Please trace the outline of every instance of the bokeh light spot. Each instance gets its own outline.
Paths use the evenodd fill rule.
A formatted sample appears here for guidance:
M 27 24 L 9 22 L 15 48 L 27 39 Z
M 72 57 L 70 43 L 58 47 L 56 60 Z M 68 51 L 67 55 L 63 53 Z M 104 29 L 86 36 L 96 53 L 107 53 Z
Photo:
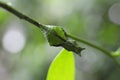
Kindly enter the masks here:
M 108 13 L 109 15 L 109 19 L 116 24 L 119 24 L 120 26 L 120 3 L 117 3 L 113 4 L 110 8 Z
M 23 35 L 22 31 L 14 29 L 10 30 L 8 30 L 4 35 L 2 41 L 3 48 L 7 51 L 11 53 L 16 53 L 20 52 L 23 48 L 25 44 L 26 40 L 24 35 Z

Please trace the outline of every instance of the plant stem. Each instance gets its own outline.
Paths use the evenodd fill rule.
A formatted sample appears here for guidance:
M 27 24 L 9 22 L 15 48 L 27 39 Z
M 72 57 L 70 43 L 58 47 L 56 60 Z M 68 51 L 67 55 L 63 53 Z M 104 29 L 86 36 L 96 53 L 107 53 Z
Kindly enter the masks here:
M 0 1 L 0 7 L 1 7 L 6 10 L 13 14 L 21 19 L 22 19 L 29 22 L 30 23 L 41 29 L 43 31 L 48 31 L 48 28 L 42 24 L 41 24 L 29 17 L 16 10 L 9 5 Z M 120 67 L 120 65 L 117 61 L 110 53 L 110 52 L 107 51 L 102 48 L 99 47 L 91 43 L 84 40 L 78 38 L 72 35 L 68 34 L 67 35 L 67 36 L 75 40 L 83 43 L 88 45 L 101 51 L 107 55 L 111 58 L 112 58 L 115 63 Z
M 118 61 L 112 56 L 110 52 L 100 47 L 89 42 L 74 36 L 70 34 L 67 34 L 67 36 L 79 42 L 83 43 L 92 47 L 104 53 L 112 59 L 119 67 L 120 69 L 120 65 Z
M 83 43 L 92 47 L 101 51 L 111 57 L 112 55 L 109 54 L 110 52 L 102 48 L 91 43 L 82 39 L 81 39 L 70 34 L 67 34 L 69 37 L 79 42 Z
M 22 19 L 29 22 L 39 28 L 43 31 L 43 30 L 47 30 L 46 26 L 45 26 L 42 24 L 41 24 L 29 17 L 16 10 L 9 5 L 0 1 L 0 7 L 4 8 L 5 9 L 13 14 L 21 19 Z

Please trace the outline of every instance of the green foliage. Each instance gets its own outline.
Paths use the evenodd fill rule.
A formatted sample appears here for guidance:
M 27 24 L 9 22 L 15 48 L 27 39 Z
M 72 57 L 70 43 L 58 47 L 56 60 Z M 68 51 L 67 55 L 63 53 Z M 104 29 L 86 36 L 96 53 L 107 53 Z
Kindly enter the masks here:
M 47 80 L 74 80 L 74 79 L 75 75 L 74 77 L 75 71 L 75 64 L 74 57 L 73 53 L 64 49 L 56 56 L 56 57 L 53 61 L 51 65 L 50 66 L 47 77 Z
M 119 29 L 120 31 L 119 27 L 110 23 L 107 23 L 103 25 L 108 26 L 103 28 L 105 29 L 102 29 L 101 33 L 100 31 L 100 40 L 104 42 L 104 44 L 110 45 L 114 46 L 113 45 L 119 44 L 117 43 L 119 36 Z
M 109 10 L 112 6 L 111 2 L 117 2 L 113 0 L 100 0 L 81 2 L 80 0 L 70 1 L 64 2 L 64 0 L 60 1 L 51 0 L 51 4 L 48 0 L 26 0 L 22 1 L 18 0 L 10 0 L 9 2 L 13 2 L 12 7 L 21 12 L 25 13 L 25 15 L 28 15 L 35 20 L 40 22 L 41 23 L 59 25 L 64 25 L 68 32 L 72 33 L 72 34 L 77 36 L 75 40 L 78 40 L 78 42 L 87 44 L 88 45 L 103 52 L 109 56 L 110 52 L 105 50 L 104 49 L 105 48 L 111 51 L 112 50 L 116 49 L 120 45 L 119 40 L 120 42 L 120 37 L 119 33 L 120 29 L 119 25 L 113 24 L 113 21 L 110 21 L 109 16 Z M 37 80 L 45 80 L 49 62 L 57 50 L 52 52 L 52 54 L 46 54 L 53 50 L 44 42 L 43 43 L 44 39 L 39 36 L 43 36 L 41 32 L 35 28 L 31 27 L 30 29 L 31 24 L 29 25 L 25 25 L 25 24 L 29 24 L 25 22 L 23 25 L 23 32 L 25 28 L 25 31 L 27 43 L 22 52 L 22 60 L 18 58 L 20 62 L 15 62 L 15 66 L 14 67 L 14 62 L 12 62 L 8 59 L 12 59 L 12 57 L 4 53 L 9 53 L 2 48 L 2 44 L 1 42 L 0 48 L 1 46 L 1 55 L 4 59 L 3 61 L 1 57 L 1 63 L 4 63 L 9 66 L 5 69 L 9 70 L 7 74 L 13 75 L 14 73 L 16 78 L 11 80 L 18 80 L 22 78 L 22 80 L 30 80 L 30 79 Z M 119 80 L 119 70 L 116 70 L 116 69 L 113 64 L 109 62 L 108 66 L 104 64 L 109 60 L 105 59 L 104 54 L 102 57 L 98 55 L 91 55 L 96 58 L 92 60 L 90 56 L 92 52 L 89 47 L 86 46 L 89 50 L 84 52 L 89 56 L 84 55 L 87 57 L 82 57 L 85 62 L 90 61 L 88 65 L 79 63 L 79 59 L 76 59 L 77 66 L 76 71 L 77 74 L 75 75 L 77 80 L 83 80 L 85 79 L 81 79 L 81 70 L 78 69 L 87 69 L 86 71 L 87 75 L 84 76 L 90 76 L 85 78 L 87 80 L 91 77 L 91 80 L 96 79 L 100 79 Z M 63 50 L 55 59 L 52 64 L 49 71 L 47 79 L 49 80 L 55 80 L 52 78 L 54 77 L 58 79 L 54 79 L 56 80 L 74 80 L 72 73 L 74 70 L 72 71 L 68 69 L 70 69 L 72 60 L 68 62 L 68 60 L 73 54 L 73 52 L 71 56 L 64 51 Z M 69 51 L 72 51 L 79 54 L 82 49 L 74 41 L 70 41 L 70 38 L 62 28 L 57 26 L 46 26 L 49 27 L 47 32 L 46 30 L 46 35 L 49 42 L 51 46 L 59 46 L 63 47 Z M 1 9 L 0 12 L 0 40 L 2 41 L 2 37 L 4 37 L 4 33 L 8 27 L 8 31 L 9 29 L 9 23 L 15 23 L 15 26 L 17 26 L 16 22 L 13 16 L 7 15 L 10 14 Z M 115 63 L 119 63 L 119 59 L 115 59 L 120 56 L 120 49 L 116 51 L 111 53 L 110 56 L 115 62 Z M 91 42 L 94 42 L 103 46 L 103 49 L 98 46 L 93 45 Z M 90 43 L 82 40 L 79 40 L 80 37 L 86 39 L 84 40 L 89 39 L 87 41 L 91 40 L 90 42 Z M 52 70 L 53 71 L 57 70 L 59 74 L 55 73 L 55 75 L 51 74 Z M 100 67 L 96 67 L 95 63 L 99 63 Z M 95 50 L 94 53 L 98 53 L 99 55 L 99 52 Z M 67 77 L 67 79 L 62 79 L 60 78 Z M 64 70 L 66 72 L 60 72 Z M 66 75 L 69 71 L 69 74 L 66 76 Z M 21 22 L 22 21 L 17 21 L 17 22 Z M 2 66 L 3 65 L 5 64 L 0 64 Z M 88 66 L 89 67 L 84 67 L 84 66 Z M 26 74 L 26 70 L 28 70 L 27 72 Z M 62 67 L 58 66 L 61 65 Z M 58 9 L 59 6 L 59 11 Z M 56 67 L 51 67 L 54 66 Z M 105 71 L 100 71 L 103 70 Z M 27 75 L 30 74 L 29 76 Z M 97 76 L 95 75 L 98 74 Z M 23 75 L 22 77 L 20 76 Z M 9 77 L 12 78 L 11 76 Z
M 119 57 L 120 55 L 120 47 L 117 51 L 113 52 L 112 51 L 112 56 L 117 57 Z
M 0 25 L 2 25 L 6 20 L 9 16 L 9 14 L 4 11 L 5 10 L 0 9 Z

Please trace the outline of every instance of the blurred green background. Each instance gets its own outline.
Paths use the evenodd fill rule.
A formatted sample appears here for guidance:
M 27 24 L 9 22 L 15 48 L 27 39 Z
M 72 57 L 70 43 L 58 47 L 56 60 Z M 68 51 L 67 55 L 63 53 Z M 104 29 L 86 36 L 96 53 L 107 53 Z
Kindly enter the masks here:
M 78 37 L 100 46 L 109 51 L 116 51 L 120 46 L 120 1 L 118 0 L 0 0 L 5 2 L 11 5 L 16 9 L 32 18 L 41 23 L 51 25 L 49 24 L 62 26 L 66 31 Z M 51 62 L 59 52 L 61 49 L 61 47 L 50 47 L 46 39 L 41 31 L 36 27 L 29 23 L 25 21 L 20 19 L 1 8 L 0 9 L 0 80 L 45 80 L 49 66 Z M 76 75 L 75 73 L 76 79 L 74 80 L 120 80 L 120 70 L 112 60 L 107 56 L 101 52 L 88 46 L 81 43 L 80 42 L 80 46 L 86 48 L 82 53 L 82 57 L 79 57 L 79 56 L 75 54 L 76 66 Z M 120 61 L 120 57 L 117 57 L 117 60 Z

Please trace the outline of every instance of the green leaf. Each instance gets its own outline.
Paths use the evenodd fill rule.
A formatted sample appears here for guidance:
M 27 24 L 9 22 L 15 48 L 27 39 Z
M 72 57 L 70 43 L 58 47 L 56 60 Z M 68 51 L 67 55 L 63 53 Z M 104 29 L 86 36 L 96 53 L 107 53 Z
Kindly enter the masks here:
M 45 80 L 74 80 L 75 76 L 75 62 L 73 53 L 64 49 L 56 56 L 56 57 L 53 61 L 51 65 L 50 66 L 47 76 L 47 79 Z

